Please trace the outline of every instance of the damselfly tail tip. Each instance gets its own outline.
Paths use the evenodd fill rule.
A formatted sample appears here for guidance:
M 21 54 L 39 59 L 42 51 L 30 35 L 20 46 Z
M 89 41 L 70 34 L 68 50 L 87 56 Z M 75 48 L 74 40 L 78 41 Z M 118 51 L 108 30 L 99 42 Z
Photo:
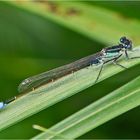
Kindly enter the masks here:
M 0 102 L 0 109 L 2 109 L 7 105 L 3 103 L 5 102 Z
M 4 104 L 8 104 L 14 101 L 15 99 L 16 101 L 16 96 L 13 97 L 9 99 L 4 101 Z
M 6 106 L 10 103 L 14 101 L 16 99 L 16 95 L 15 97 L 13 97 L 9 99 L 2 102 L 0 102 L 0 109 L 6 108 L 4 107 Z

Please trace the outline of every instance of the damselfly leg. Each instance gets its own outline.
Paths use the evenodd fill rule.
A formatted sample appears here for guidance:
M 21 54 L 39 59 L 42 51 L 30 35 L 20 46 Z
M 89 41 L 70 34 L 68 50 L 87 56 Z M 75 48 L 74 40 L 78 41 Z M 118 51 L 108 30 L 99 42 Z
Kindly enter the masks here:
M 118 57 L 111 59 L 105 62 L 104 61 L 100 69 L 97 77 L 95 81 L 95 84 L 97 82 L 100 76 L 104 66 L 104 64 L 110 62 L 108 61 L 112 61 L 112 63 L 124 69 L 126 69 L 128 68 L 118 63 L 117 61 L 122 55 L 121 53 Z M 125 55 L 127 59 L 136 59 L 140 58 L 140 56 L 133 57 L 129 57 L 128 52 L 127 54 L 127 50 L 125 50 Z M 107 51 L 111 51 L 114 49 L 111 49 Z
M 127 50 L 125 50 L 125 54 L 127 59 L 136 59 L 140 58 L 140 56 L 133 57 L 129 57 L 128 52 L 127 54 Z
M 117 61 L 122 55 L 123 54 L 120 55 L 116 58 L 114 58 L 113 63 L 114 64 L 121 67 L 121 68 L 126 69 L 128 69 L 126 67 L 118 63 Z
M 112 61 L 112 63 L 124 69 L 128 69 L 126 67 L 118 63 L 117 61 L 122 55 L 123 54 L 120 55 L 117 57 L 107 61 L 103 62 L 103 64 L 102 64 L 97 77 L 95 81 L 95 84 L 97 82 L 100 76 L 103 69 L 104 65 L 105 64 L 111 61 Z
M 95 81 L 95 84 L 97 82 L 101 74 L 103 67 L 105 63 L 102 64 L 97 77 Z

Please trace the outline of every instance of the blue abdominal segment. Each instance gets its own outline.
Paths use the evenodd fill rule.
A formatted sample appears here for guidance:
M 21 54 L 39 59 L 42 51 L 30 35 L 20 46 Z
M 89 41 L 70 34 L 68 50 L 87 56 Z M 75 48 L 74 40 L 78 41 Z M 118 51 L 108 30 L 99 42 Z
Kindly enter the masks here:
M 3 109 L 6 105 L 4 102 L 0 102 L 0 109 Z
M 10 103 L 14 101 L 16 98 L 17 97 L 13 97 L 9 99 L 2 102 L 0 102 L 0 109 L 6 108 L 4 107 L 6 106 Z

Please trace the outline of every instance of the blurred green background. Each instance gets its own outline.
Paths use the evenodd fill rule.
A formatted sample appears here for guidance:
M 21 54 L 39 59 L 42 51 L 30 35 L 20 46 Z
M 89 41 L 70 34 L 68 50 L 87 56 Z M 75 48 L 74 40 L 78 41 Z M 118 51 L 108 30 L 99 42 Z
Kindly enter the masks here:
M 28 77 L 54 68 L 68 63 L 101 50 L 102 48 L 107 46 L 108 42 L 104 43 L 97 37 L 95 35 L 93 39 L 89 37 L 60 24 L 52 20 L 46 18 L 37 14 L 21 8 L 19 8 L 21 3 L 18 3 L 19 7 L 14 6 L 8 2 L 0 1 L 0 49 L 1 47 L 0 56 L 0 62 L 1 66 L 0 71 L 0 88 L 1 94 L 0 99 L 3 100 L 16 95 L 19 94 L 17 91 L 18 84 L 24 79 Z M 51 107 L 36 114 L 15 125 L 8 128 L 0 133 L 0 138 L 3 139 L 12 138 L 16 139 L 21 138 L 23 139 L 30 138 L 36 135 L 40 132 L 32 128 L 32 124 L 38 124 L 47 128 L 48 128 L 72 114 L 83 108 L 101 97 L 123 85 L 134 78 L 140 74 L 140 66 L 135 66 L 135 67 L 120 73 L 104 81 L 99 84 L 93 86 L 61 102 L 56 104 Z M 80 137 L 81 138 L 140 138 L 139 128 L 140 114 L 140 106 L 116 118 L 88 133 Z M 127 18 L 124 20 L 133 19 L 139 21 L 140 15 L 139 8 L 140 10 L 140 2 L 94 2 L 88 1 L 90 2 L 82 2 L 82 3 L 90 6 L 94 6 L 101 7 L 122 15 Z M 102 32 L 103 36 L 108 36 L 109 32 Z M 40 3 L 35 3 L 38 4 L 40 7 Z M 118 41 L 116 39 L 116 44 Z

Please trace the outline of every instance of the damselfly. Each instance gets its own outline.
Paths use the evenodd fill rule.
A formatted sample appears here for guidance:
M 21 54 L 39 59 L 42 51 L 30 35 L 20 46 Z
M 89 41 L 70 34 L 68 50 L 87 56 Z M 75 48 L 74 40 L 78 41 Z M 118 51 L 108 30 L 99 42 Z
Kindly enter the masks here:
M 91 65 L 95 65 L 96 66 L 100 64 L 101 66 L 99 72 L 95 81 L 95 83 L 97 82 L 101 74 L 103 68 L 105 64 L 111 61 L 114 64 L 124 69 L 126 69 L 127 68 L 117 62 L 118 59 L 124 54 L 127 59 L 129 59 L 140 58 L 140 57 L 136 57 L 130 58 L 128 54 L 128 51 L 132 51 L 132 44 L 131 40 L 130 40 L 125 37 L 121 37 L 120 40 L 119 44 L 117 45 L 105 48 L 104 48 L 99 52 L 97 53 L 86 57 L 74 62 L 46 72 L 30 77 L 21 82 L 18 88 L 18 90 L 20 93 L 24 93 L 35 89 L 43 85 L 56 80 L 62 78 L 62 77 L 79 70 L 87 67 Z M 0 102 L 0 109 L 2 108 L 11 102 L 16 99 L 15 97 L 10 100 L 2 102 Z

